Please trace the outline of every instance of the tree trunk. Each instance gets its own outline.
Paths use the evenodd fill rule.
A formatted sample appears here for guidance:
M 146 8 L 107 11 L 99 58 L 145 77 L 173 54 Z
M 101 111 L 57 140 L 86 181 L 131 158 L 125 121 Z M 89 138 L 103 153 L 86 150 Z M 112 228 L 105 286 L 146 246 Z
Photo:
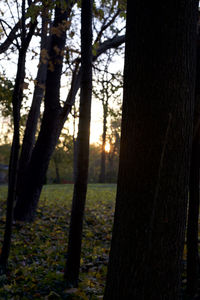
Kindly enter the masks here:
M 56 158 L 54 158 L 55 171 L 56 175 L 55 182 L 56 184 L 60 184 L 61 183 L 60 176 L 59 168 L 59 164 Z
M 191 2 L 182 0 L 155 3 L 128 0 L 127 15 L 127 28 L 124 81 L 124 94 L 120 159 L 116 205 L 113 234 L 104 300 L 132 299 L 151 300 L 159 299 L 176 300 L 180 298 L 181 264 L 184 239 L 189 177 L 189 161 L 190 161 L 194 98 L 196 32 L 198 5 L 198 1 Z
M 6 217 L 6 224 L 4 236 L 4 240 L 1 254 L 0 259 L 0 265 L 3 272 L 6 268 L 6 267 L 10 251 L 11 241 L 12 228 L 13 214 L 13 207 L 15 199 L 16 193 L 15 195 L 17 175 L 18 161 L 19 149 L 20 147 L 19 140 L 20 124 L 19 126 L 20 116 L 20 108 L 23 95 L 23 91 L 22 86 L 24 81 L 25 75 L 25 53 L 20 50 L 19 53 L 17 72 L 15 83 L 12 100 L 13 108 L 14 129 L 12 145 L 11 149 L 9 167 L 8 190 L 7 204 Z
M 187 292 L 190 296 L 194 296 L 198 292 L 199 268 L 198 240 L 199 210 L 199 193 L 200 173 L 199 175 L 200 167 L 200 83 L 199 85 L 200 77 L 200 37 L 198 33 L 197 54 L 196 82 L 195 95 L 195 99 L 194 122 L 194 129 L 192 149 L 192 153 L 190 170 L 189 193 L 189 206 L 188 213 L 187 236 Z
M 189 197 L 188 223 L 187 232 L 187 292 L 190 296 L 194 296 L 198 290 L 199 268 L 198 240 L 198 230 L 199 208 L 199 169 L 200 163 L 199 159 L 200 153 L 200 133 L 198 128 L 198 134 L 197 138 L 193 142 L 192 151 L 192 155 L 190 171 Z
M 47 35 L 47 31 L 48 21 L 47 14 L 48 12 L 46 7 L 44 10 L 42 20 L 41 44 L 40 51 L 40 62 L 37 75 L 35 86 L 32 103 L 29 113 L 26 125 L 20 157 L 19 162 L 19 171 L 17 183 L 17 193 L 19 196 L 24 186 L 23 182 L 27 167 L 28 167 L 35 142 L 35 136 L 37 128 L 38 121 L 40 114 L 40 108 L 42 100 L 44 95 L 46 78 L 47 71 L 48 55 L 48 47 L 49 39 Z
M 76 131 L 76 116 L 77 118 L 76 111 L 76 107 L 74 102 L 74 107 L 73 112 L 74 110 L 73 119 L 73 182 L 75 182 L 76 174 L 75 176 L 76 170 L 75 172 L 77 161 L 76 163 L 77 153 L 77 146 Z
M 19 54 L 18 58 L 17 71 L 12 99 L 13 113 L 14 126 L 14 130 L 9 163 L 8 193 L 7 199 L 6 218 L 6 222 L 2 249 L 0 257 L 0 273 L 5 272 L 10 252 L 11 241 L 12 231 L 13 213 L 13 209 L 14 203 L 16 199 L 16 188 L 18 168 L 18 160 L 20 144 L 20 112 L 21 104 L 23 97 L 23 87 L 25 75 L 25 63 L 27 50 L 31 40 L 34 33 L 35 28 L 37 24 L 37 21 L 34 21 L 30 26 L 28 34 L 26 36 L 25 29 L 25 2 L 26 1 L 22 0 L 22 12 L 21 35 L 21 46 L 19 49 Z
M 101 160 L 101 164 L 99 180 L 100 183 L 105 183 L 106 179 L 106 153 L 105 148 L 106 142 L 107 128 L 107 124 L 108 106 L 108 97 L 106 96 L 106 100 L 103 99 L 102 101 L 103 109 L 103 126 L 102 141 L 102 145 Z M 104 93 L 106 94 L 106 92 Z
M 55 19 L 53 25 L 59 32 L 59 34 L 53 34 L 51 38 L 50 52 L 49 55 L 50 57 L 48 65 L 46 84 L 45 103 L 45 108 L 40 132 L 30 160 L 28 168 L 23 179 L 23 190 L 21 190 L 15 207 L 14 214 L 15 220 L 24 221 L 32 221 L 34 218 L 35 212 L 49 163 L 50 158 L 56 145 L 62 127 L 61 116 L 61 112 L 62 110 L 59 102 L 60 98 L 59 91 L 60 93 L 60 80 L 62 72 L 63 50 L 65 46 L 66 36 L 66 27 L 62 25 L 66 21 L 71 9 L 72 4 L 73 6 L 73 1 L 68 1 L 66 0 L 67 8 L 64 12 L 61 7 L 55 7 Z
M 65 278 L 68 286 L 77 286 L 78 284 L 81 251 L 82 233 L 83 219 L 86 196 L 88 175 L 89 157 L 89 148 L 90 128 L 92 87 L 92 8 L 93 0 L 82 0 L 81 27 L 81 66 L 82 70 L 81 79 L 80 107 L 79 120 L 79 128 L 77 142 L 77 161 L 72 206 L 68 245 L 67 260 L 65 272 Z

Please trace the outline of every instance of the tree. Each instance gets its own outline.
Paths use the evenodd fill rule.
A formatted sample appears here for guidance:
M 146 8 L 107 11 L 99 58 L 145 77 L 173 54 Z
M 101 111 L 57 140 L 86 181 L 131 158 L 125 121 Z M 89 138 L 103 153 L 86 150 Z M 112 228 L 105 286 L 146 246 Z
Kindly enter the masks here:
M 4 74 L 1 74 L 0 77 L 0 97 L 1 113 L 3 117 L 7 117 L 11 115 L 12 113 L 12 109 L 11 105 L 12 101 L 12 96 L 14 85 L 13 87 L 13 82 L 5 77 Z
M 20 27 L 20 24 L 21 20 L 19 20 L 14 26 L 11 30 L 5 41 L 2 44 L 1 42 L 0 49 L 0 54 L 6 52 L 7 50 L 16 38 L 16 34 Z M 1 21 L 2 23 L 2 20 Z
M 181 263 L 184 240 L 189 178 L 189 165 L 191 149 L 192 124 L 193 120 L 195 71 L 196 35 L 198 1 L 189 2 L 184 0 L 172 1 L 155 3 L 127 0 L 127 21 L 124 82 L 124 92 L 119 172 L 113 233 L 106 286 L 104 300 L 116 299 L 180 299 Z
M 101 145 L 95 143 L 90 145 L 90 149 L 89 166 L 89 182 L 92 183 L 97 183 L 99 179 L 100 164 L 101 152 Z
M 47 182 L 61 183 L 64 182 L 73 182 L 73 136 L 72 136 L 67 132 L 65 133 L 63 132 L 60 137 L 56 147 L 53 153 L 48 169 L 47 178 Z
M 20 141 L 20 112 L 21 104 L 23 96 L 23 90 L 25 74 L 25 67 L 26 53 L 37 23 L 37 21 L 31 22 L 30 27 L 28 33 L 26 33 L 25 16 L 26 9 L 25 0 L 22 0 L 22 11 L 21 34 L 21 45 L 19 48 L 19 53 L 17 67 L 17 72 L 14 87 L 12 98 L 13 116 L 14 129 L 9 165 L 8 191 L 7 201 L 6 222 L 3 244 L 1 253 L 0 258 L 0 273 L 5 271 L 10 250 L 12 229 L 13 213 L 13 207 L 16 195 L 17 170 L 18 166 L 18 160 Z M 31 0 L 30 3 L 31 6 Z
M 96 68 L 97 72 L 95 83 L 96 81 L 96 86 L 93 90 L 93 92 L 96 98 L 100 100 L 102 104 L 103 114 L 103 122 L 102 139 L 101 160 L 100 167 L 99 182 L 101 183 L 105 183 L 106 181 L 106 148 L 105 150 L 107 139 L 108 124 L 108 120 L 110 109 L 110 103 L 111 101 L 114 105 L 115 100 L 120 96 L 117 93 L 122 85 L 120 81 L 121 73 L 119 72 L 113 73 L 109 71 L 109 65 L 111 64 L 112 60 L 113 52 L 112 54 L 110 50 L 108 54 L 106 60 L 100 64 L 101 66 L 104 62 L 104 68 L 105 69 L 101 70 L 98 68 L 98 64 Z
M 197 50 L 197 59 L 196 76 L 195 97 L 194 120 L 193 131 L 192 152 L 190 169 L 189 190 L 189 200 L 187 230 L 187 292 L 190 296 L 194 296 L 198 290 L 198 285 L 200 266 L 198 249 L 198 245 L 199 209 L 199 188 L 200 178 L 199 174 L 200 170 L 200 157 L 199 159 L 200 151 L 200 86 L 199 82 L 200 78 L 200 36 L 198 31 Z
M 14 212 L 14 218 L 17 220 L 26 220 L 30 221 L 34 219 L 35 212 L 47 170 L 50 158 L 58 140 L 62 126 L 60 118 L 62 111 L 60 103 L 60 81 L 62 72 L 63 54 L 66 38 L 66 29 L 69 25 L 67 21 L 69 15 L 72 7 L 74 5 L 74 1 L 68 1 L 66 0 L 65 3 L 61 1 L 55 8 L 55 16 L 53 24 L 53 32 L 50 45 L 48 66 L 46 82 L 45 107 L 40 132 L 29 163 L 29 168 L 27 168 L 23 177 L 23 189 L 19 189 L 20 193 L 18 197 Z
M 41 32 L 40 54 L 39 65 L 37 75 L 35 82 L 35 85 L 32 102 L 31 106 L 26 123 L 26 125 L 23 140 L 22 147 L 19 160 L 19 171 L 17 185 L 17 194 L 20 194 L 20 192 L 23 188 L 23 179 L 26 173 L 26 170 L 29 164 L 29 163 L 35 142 L 35 137 L 37 129 L 38 121 L 40 114 L 40 107 L 44 96 L 47 71 L 48 61 L 48 53 L 50 41 L 50 37 L 48 35 L 48 27 L 50 22 L 49 17 L 49 8 L 47 4 L 48 3 L 44 3 L 41 14 L 42 21 Z
M 24 221 L 32 221 L 34 218 L 37 205 L 48 166 L 51 156 L 56 145 L 61 131 L 74 103 L 77 92 L 80 86 L 80 81 L 81 69 L 79 66 L 80 60 L 75 58 L 73 73 L 70 90 L 64 103 L 60 102 L 59 95 L 60 85 L 56 87 L 59 81 L 58 76 L 55 72 L 51 72 L 51 67 L 55 65 L 49 60 L 49 69 L 47 75 L 45 101 L 45 107 L 40 132 L 34 147 L 29 164 L 23 179 L 23 186 L 25 187 L 18 197 L 14 212 L 14 216 L 15 220 Z M 95 50 L 91 60 L 95 61 L 102 53 L 105 53 L 108 49 L 117 47 L 124 42 L 124 36 L 118 36 L 116 33 L 115 36 L 107 39 L 101 43 L 99 39 L 98 45 L 94 45 Z M 67 2 L 67 7 L 73 6 L 74 2 L 72 1 Z M 54 43 L 50 47 L 54 53 L 55 52 Z M 52 73 L 55 77 L 49 75 L 50 80 L 48 80 L 48 74 Z M 101 37 L 103 34 L 104 30 L 102 30 Z M 62 62 L 63 58 L 58 59 Z M 69 16 L 70 9 L 67 14 Z M 56 22 L 59 18 L 55 18 Z M 53 27 L 57 27 L 56 23 Z M 59 68 L 57 64 L 55 68 Z M 64 49 L 64 43 L 63 45 L 63 51 Z M 107 30 L 108 26 L 105 27 Z M 60 67 L 62 67 L 61 63 Z
M 79 121 L 77 144 L 77 152 L 74 189 L 73 195 L 71 215 L 68 244 L 67 261 L 65 271 L 65 278 L 68 286 L 77 286 L 79 277 L 80 261 L 81 250 L 82 234 L 83 218 L 86 198 L 88 177 L 89 155 L 90 122 L 91 114 L 92 83 L 92 10 L 93 0 L 82 0 L 81 9 L 81 85 L 80 98 Z
M 107 170 L 107 174 L 108 182 L 116 182 L 117 180 L 117 176 L 119 160 L 120 145 L 121 125 L 121 104 L 120 107 L 120 111 L 119 109 L 114 111 L 113 109 L 109 111 L 111 112 L 110 130 L 108 136 L 108 141 L 110 148 L 107 154 L 108 162 Z
M 1 114 L 0 112 L 1 126 L 1 136 L 0 140 L 3 145 L 3 143 L 8 144 L 9 142 L 9 133 L 12 129 L 13 122 L 12 113 L 12 97 L 14 85 L 12 80 L 7 79 L 4 73 L 3 72 L 0 76 L 0 106 Z M 6 125 L 10 124 L 9 125 L 9 126 Z

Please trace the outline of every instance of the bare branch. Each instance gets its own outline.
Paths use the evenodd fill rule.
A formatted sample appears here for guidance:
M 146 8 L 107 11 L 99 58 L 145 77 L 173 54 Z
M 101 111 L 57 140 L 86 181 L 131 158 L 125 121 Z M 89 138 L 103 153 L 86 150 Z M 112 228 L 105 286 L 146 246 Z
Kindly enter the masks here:
M 9 1 L 6 1 L 6 3 L 7 5 L 13 20 L 13 21 L 15 24 L 16 26 L 15 18 L 13 14 L 12 10 L 10 6 Z
M 117 36 L 111 39 L 107 40 L 101 44 L 100 43 L 98 50 L 97 48 L 97 52 L 96 55 L 93 55 L 93 61 L 95 61 L 101 54 L 106 52 L 108 49 L 115 48 L 119 47 L 119 46 L 125 42 L 125 35 L 121 35 L 123 36 Z
M 29 45 L 33 35 L 36 27 L 37 25 L 37 20 L 33 23 L 31 23 L 29 31 L 26 37 L 25 38 L 23 46 L 24 46 L 24 49 L 27 49 Z
M 15 39 L 16 38 L 16 34 L 20 27 L 20 22 L 22 21 L 18 21 L 10 32 L 7 38 L 0 46 L 0 54 L 4 53 L 8 49 Z
M 77 64 L 73 73 L 71 88 L 69 92 L 63 108 L 62 110 L 61 117 L 64 122 L 67 118 L 71 110 L 71 108 L 74 104 L 76 95 L 79 89 L 80 85 L 81 71 L 81 66 L 78 71 L 79 62 L 81 61 L 77 60 Z M 118 47 L 125 42 L 125 35 L 121 36 L 118 36 L 112 39 L 110 39 L 102 43 L 97 50 L 97 54 L 92 56 L 94 57 L 92 58 L 93 62 L 103 53 L 104 53 L 109 49 Z
M 23 45 L 26 35 L 25 20 L 25 0 L 22 0 L 21 15 L 22 15 L 21 30 L 21 39 Z
M 111 19 L 107 24 L 103 24 L 100 31 L 99 32 L 95 41 L 94 44 L 100 41 L 100 39 L 103 33 L 108 27 L 112 25 L 116 18 L 119 14 L 121 10 L 119 9 L 118 9 Z
M 12 27 L 5 21 L 6 20 L 0 19 L 0 22 L 2 26 L 5 33 L 6 35 L 6 30 L 4 28 L 3 23 L 5 23 L 7 27 L 9 27 L 12 31 Z

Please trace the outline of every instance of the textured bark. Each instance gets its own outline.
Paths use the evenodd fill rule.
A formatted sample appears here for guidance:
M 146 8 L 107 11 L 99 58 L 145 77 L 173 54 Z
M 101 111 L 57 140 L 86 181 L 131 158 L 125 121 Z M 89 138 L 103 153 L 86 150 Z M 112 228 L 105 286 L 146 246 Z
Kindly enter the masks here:
M 188 224 L 187 229 L 187 292 L 190 296 L 194 296 L 198 291 L 199 269 L 199 265 L 198 242 L 198 230 L 199 208 L 199 173 L 200 159 L 199 161 L 200 153 L 200 127 L 198 130 L 198 137 L 193 141 L 192 150 L 192 155 L 190 173 L 189 196 Z
M 195 68 L 196 33 L 198 1 L 190 1 L 182 0 L 154 3 L 128 0 L 127 15 L 127 32 L 125 62 L 123 112 L 119 173 L 113 234 L 104 300 L 119 300 L 124 299 L 151 300 L 160 299 L 175 300 L 180 299 L 181 263 L 184 239 L 189 177 L 189 165 L 191 149 L 191 141 L 193 117 Z
M 190 171 L 189 194 L 188 224 L 187 225 L 187 292 L 190 296 L 194 296 L 198 292 L 199 268 L 198 238 L 199 201 L 199 193 L 200 173 L 199 175 L 200 167 L 200 37 L 198 33 L 197 54 L 196 82 L 195 95 L 194 123 L 194 129 L 192 149 L 192 153 Z
M 89 157 L 89 146 L 90 130 L 91 108 L 92 86 L 92 8 L 93 0 L 82 0 L 81 27 L 81 80 L 80 103 L 79 122 L 77 144 L 76 168 L 74 190 L 73 195 L 71 217 L 68 246 L 67 261 L 65 271 L 65 278 L 68 286 L 77 286 L 78 282 L 80 265 L 82 234 L 83 218 L 86 198 L 87 188 Z

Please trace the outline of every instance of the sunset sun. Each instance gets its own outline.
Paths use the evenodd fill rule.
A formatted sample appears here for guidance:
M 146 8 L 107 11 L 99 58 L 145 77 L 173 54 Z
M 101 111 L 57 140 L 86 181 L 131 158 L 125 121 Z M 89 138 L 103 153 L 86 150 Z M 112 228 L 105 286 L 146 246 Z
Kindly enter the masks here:
M 108 143 L 106 143 L 105 147 L 105 151 L 108 152 L 110 152 L 110 144 Z

